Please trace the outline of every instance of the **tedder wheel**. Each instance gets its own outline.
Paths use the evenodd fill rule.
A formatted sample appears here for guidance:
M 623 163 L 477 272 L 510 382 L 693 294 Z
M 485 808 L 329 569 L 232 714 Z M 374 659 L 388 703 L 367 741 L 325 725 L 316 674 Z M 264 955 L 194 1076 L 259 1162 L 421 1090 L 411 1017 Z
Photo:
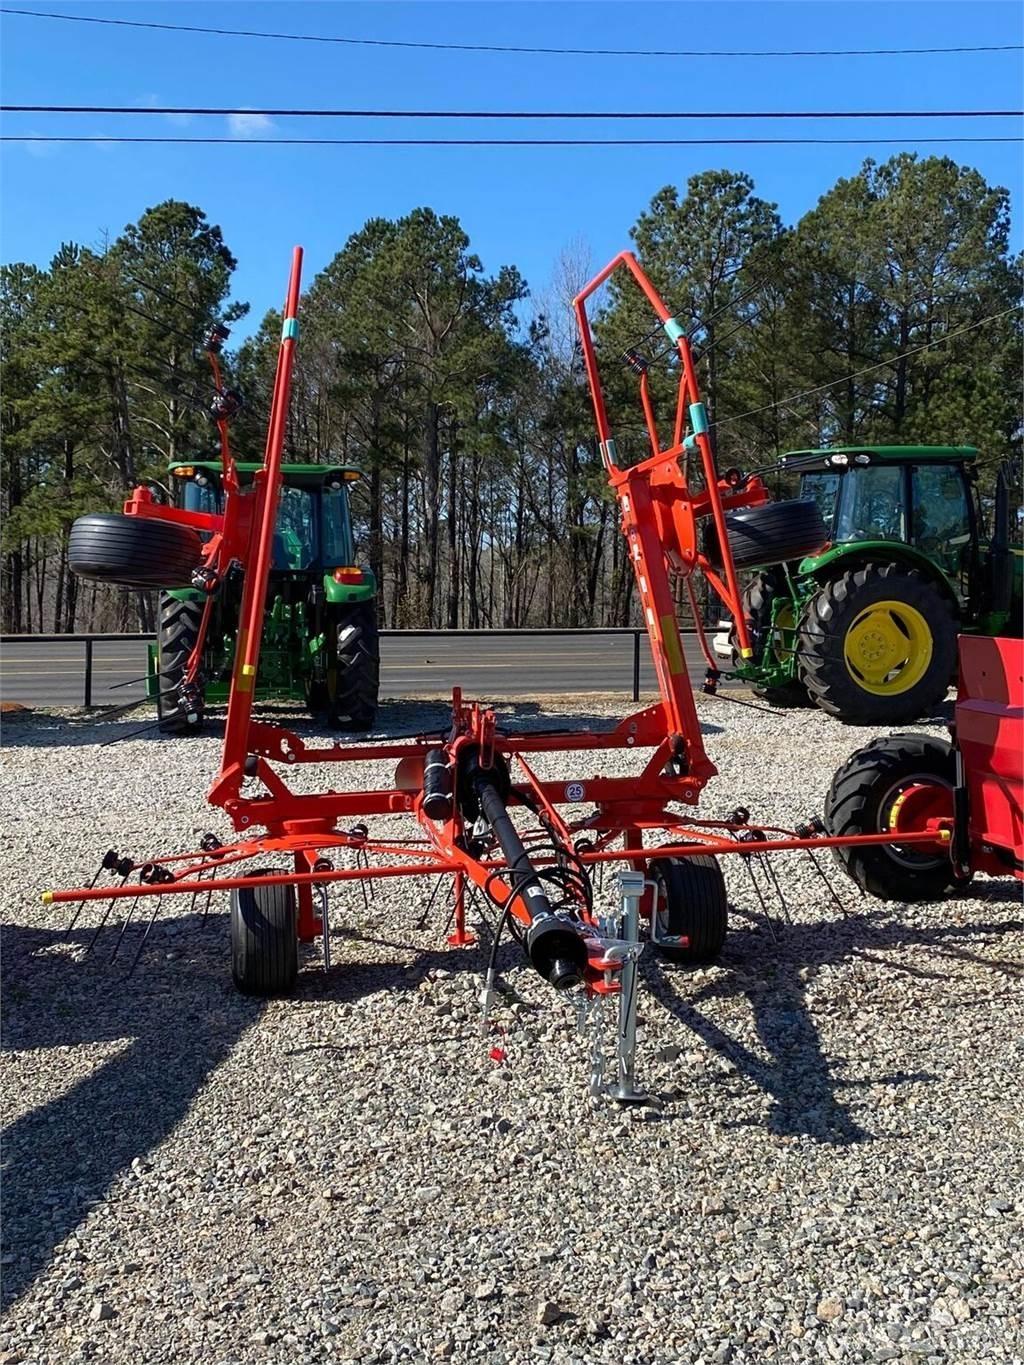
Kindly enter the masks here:
M 900 724 L 929 712 L 944 698 L 955 666 L 957 624 L 952 603 L 940 589 L 921 574 L 897 564 L 868 563 L 823 586 L 810 603 L 801 628 L 798 654 L 801 678 L 816 706 L 850 724 Z
M 68 564 L 74 574 L 89 580 L 117 584 L 140 590 L 190 587 L 192 573 L 202 562 L 202 544 L 197 533 L 190 527 L 152 517 L 142 517 L 111 513 L 81 515 L 72 525 L 68 545 Z
M 793 560 L 799 560 L 821 548 L 829 537 L 816 500 L 808 498 L 781 502 L 724 514 L 734 563 L 737 568 L 761 566 L 765 567 Z
M 294 887 L 287 884 L 273 884 L 263 887 L 242 888 L 231 892 L 230 915 L 232 975 L 236 986 L 245 994 L 268 995 L 286 994 L 294 987 L 298 969 L 297 942 L 297 907 Z M 259 869 L 251 875 L 264 876 L 275 869 Z
M 203 688 L 199 686 L 197 703 L 198 721 L 190 724 L 176 704 L 177 690 L 184 677 L 189 658 L 197 641 L 205 604 L 196 600 L 179 600 L 167 594 L 160 595 L 157 643 L 158 678 L 157 705 L 160 731 L 169 734 L 197 734 L 203 727 Z
M 751 624 L 751 640 L 755 653 L 754 663 L 767 668 L 788 662 L 795 650 L 796 620 L 792 603 L 781 607 L 776 616 L 776 638 L 772 634 L 772 610 L 774 599 L 782 592 L 788 599 L 789 595 L 778 574 L 768 571 L 755 574 L 744 590 L 742 599 L 744 614 Z M 755 695 L 776 707 L 795 708 L 811 706 L 805 687 L 795 678 L 790 681 L 775 685 L 752 684 L 751 689 Z M 733 651 L 734 666 L 741 663 L 734 625 L 729 636 Z
M 828 834 L 833 837 L 925 829 L 930 818 L 952 817 L 956 759 L 949 743 L 936 737 L 900 733 L 875 741 L 859 750 L 835 773 L 826 801 L 824 817 Z M 946 847 L 888 845 L 845 846 L 834 849 L 835 857 L 861 889 L 883 900 L 922 901 L 938 899 L 958 884 Z
M 337 653 L 335 679 L 330 705 L 332 722 L 354 730 L 369 730 L 376 721 L 379 690 L 379 642 L 376 605 L 373 601 L 355 604 L 340 611 L 337 616 Z
M 690 943 L 685 947 L 656 943 L 658 951 L 676 961 L 692 963 L 710 962 L 717 957 L 725 941 L 728 918 L 728 902 L 723 874 L 715 856 L 699 855 L 694 857 L 653 859 L 649 865 L 649 874 L 656 887 L 651 923 L 656 935 L 686 936 Z

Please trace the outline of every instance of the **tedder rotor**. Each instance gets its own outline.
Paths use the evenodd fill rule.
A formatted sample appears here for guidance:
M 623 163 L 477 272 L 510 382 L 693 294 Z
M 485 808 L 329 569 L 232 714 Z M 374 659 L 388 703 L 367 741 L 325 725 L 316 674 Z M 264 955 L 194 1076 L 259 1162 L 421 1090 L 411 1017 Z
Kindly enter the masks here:
M 941 851 L 951 842 L 953 821 L 942 807 L 918 828 L 828 835 L 815 821 L 797 830 L 753 825 L 745 808 L 722 820 L 699 819 L 695 811 L 702 789 L 717 772 L 705 751 L 679 633 L 672 579 L 680 580 L 693 601 L 693 576 L 702 573 L 736 625 L 738 651 L 748 656 L 751 647 L 730 547 L 730 518 L 738 517 L 750 535 L 769 496 L 759 478 L 717 470 L 687 332 L 666 307 L 631 253 L 619 254 L 574 301 L 605 470 L 619 508 L 657 674 L 659 700 L 625 718 L 608 732 L 515 733 L 502 726 L 493 710 L 454 691 L 446 732 L 381 743 L 310 743 L 288 729 L 252 716 L 298 324 L 301 249 L 295 248 L 263 464 L 254 477 L 246 523 L 221 515 L 158 506 L 137 491 L 130 513 L 210 534 L 202 552 L 212 577 L 237 561 L 245 577 L 221 763 L 207 799 L 231 821 L 234 838 L 204 835 L 197 850 L 138 859 L 110 849 L 89 888 L 47 892 L 47 902 L 105 901 L 128 906 L 121 934 L 139 900 L 152 902 L 139 951 L 165 897 L 230 892 L 232 973 L 240 990 L 260 994 L 288 993 L 299 971 L 297 944 L 322 939 L 325 965 L 330 966 L 329 888 L 379 878 L 453 878 L 453 948 L 475 942 L 466 924 L 466 891 L 474 889 L 497 909 L 484 1003 L 492 1001 L 498 945 L 506 927 L 520 941 L 533 968 L 557 991 L 619 998 L 619 1054 L 615 1080 L 595 1078 L 591 1087 L 625 1101 L 637 1099 L 633 1062 L 639 922 L 646 919 L 654 946 L 685 961 L 714 958 L 725 938 L 727 902 L 719 858 L 789 850 L 893 844 Z M 662 446 L 645 362 L 635 350 L 623 357 L 637 380 L 650 453 L 631 465 L 620 465 L 587 311 L 588 300 L 614 274 L 642 292 L 671 345 L 678 388 L 669 444 Z M 393 783 L 368 791 L 347 790 L 334 774 L 369 760 L 395 763 Z M 591 873 L 604 863 L 621 864 L 618 907 L 608 915 L 596 908 Z M 586 756 L 612 750 L 635 751 L 635 770 L 626 777 L 587 772 Z M 310 765 L 331 765 L 331 787 L 317 792 L 290 787 L 287 774 Z M 565 754 L 567 771 L 556 780 L 534 771 L 535 755 Z M 406 816 L 408 832 L 374 832 L 374 820 Z M 112 891 L 95 884 L 105 870 L 120 880 Z

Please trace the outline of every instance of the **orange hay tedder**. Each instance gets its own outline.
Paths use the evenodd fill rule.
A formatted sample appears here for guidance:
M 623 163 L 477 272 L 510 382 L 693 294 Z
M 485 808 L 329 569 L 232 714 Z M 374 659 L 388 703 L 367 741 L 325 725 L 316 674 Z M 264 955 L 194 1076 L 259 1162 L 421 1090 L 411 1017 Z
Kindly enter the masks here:
M 735 623 L 740 652 L 751 649 L 730 544 L 730 529 L 754 536 L 770 507 L 762 481 L 734 470 L 719 476 L 686 330 L 669 312 L 633 257 L 623 252 L 574 301 L 603 459 L 620 510 L 657 674 L 660 699 L 604 732 L 510 733 L 488 708 L 454 690 L 447 732 L 394 742 L 310 744 L 288 729 L 252 717 L 298 321 L 301 249 L 294 253 L 263 466 L 243 519 L 229 492 L 223 518 L 164 509 L 138 492 L 125 510 L 157 527 L 164 516 L 211 533 L 193 581 L 215 587 L 234 564 L 244 570 L 245 586 L 221 765 L 208 795 L 236 831 L 230 842 L 207 833 L 195 851 L 138 859 L 109 850 L 89 888 L 46 893 L 48 903 L 107 899 L 128 904 L 118 943 L 139 899 L 152 898 L 135 962 L 165 897 L 230 892 L 232 971 L 240 990 L 268 995 L 289 991 L 298 972 L 297 944 L 322 938 L 325 965 L 330 967 L 329 888 L 375 878 L 454 878 L 453 948 L 474 943 L 465 918 L 470 883 L 496 908 L 484 1001 L 485 1013 L 493 998 L 498 945 L 506 928 L 520 941 L 533 967 L 557 990 L 620 997 L 616 1075 L 591 1087 L 625 1102 L 642 1098 L 634 1083 L 636 983 L 642 918 L 654 946 L 682 960 L 709 960 L 722 948 L 728 905 L 719 857 L 760 858 L 775 851 L 835 849 L 855 879 L 884 895 L 888 866 L 895 891 L 905 899 L 908 876 L 953 886 L 976 868 L 1021 874 L 1020 752 L 1022 732 L 1019 652 L 999 641 L 979 674 L 971 654 L 964 675 L 981 698 L 960 704 L 960 746 L 909 764 L 887 751 L 881 780 L 869 748 L 838 774 L 826 818 L 792 830 L 753 824 L 743 807 L 724 820 L 699 819 L 693 812 L 703 787 L 717 773 L 704 748 L 678 627 L 672 580 L 681 578 L 694 601 L 693 575 L 703 574 Z M 671 443 L 662 449 L 644 359 L 638 348 L 622 356 L 638 383 L 651 454 L 629 467 L 618 465 L 586 303 L 613 273 L 621 271 L 643 292 L 672 348 L 678 384 Z M 371 761 L 396 764 L 393 785 L 369 791 L 293 792 L 286 779 L 289 768 Z M 637 751 L 634 774 L 611 778 L 584 769 L 586 754 L 623 749 Z M 606 913 L 595 907 L 591 873 L 603 863 L 621 863 L 616 906 Z M 567 754 L 566 773 L 555 781 L 537 774 L 533 755 Z M 407 816 L 409 829 L 402 837 L 374 834 L 373 818 Z M 238 489 L 226 441 L 223 487 Z M 120 880 L 113 890 L 95 885 L 104 870 Z

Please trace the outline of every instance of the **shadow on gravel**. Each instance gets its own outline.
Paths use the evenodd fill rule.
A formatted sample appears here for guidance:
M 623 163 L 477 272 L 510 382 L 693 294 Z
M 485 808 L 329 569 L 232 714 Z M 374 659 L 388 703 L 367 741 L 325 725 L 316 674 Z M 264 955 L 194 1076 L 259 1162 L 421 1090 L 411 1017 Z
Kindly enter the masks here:
M 988 921 L 917 928 L 899 923 L 883 911 L 838 920 L 784 926 L 776 943 L 767 935 L 762 922 L 751 916 L 744 927 L 730 934 L 719 972 L 692 995 L 682 996 L 688 974 L 684 969 L 647 968 L 648 983 L 659 1002 L 708 1046 L 772 1099 L 766 1128 L 778 1136 L 804 1135 L 822 1143 L 845 1145 L 872 1139 L 872 1135 L 854 1119 L 836 1092 L 864 1084 L 901 1084 L 932 1081 L 933 1075 L 923 1072 L 875 1076 L 868 1082 L 845 1081 L 835 1076 L 844 1059 L 830 1059 L 825 1053 L 806 998 L 807 982 L 818 969 L 859 957 L 914 976 L 948 980 L 950 973 L 923 970 L 880 955 L 891 949 L 925 948 L 942 958 L 970 962 L 1018 983 L 1024 973 L 1019 963 L 977 953 L 976 947 L 1024 929 L 1023 920 Z M 746 997 L 759 1040 L 769 1055 L 767 1061 L 702 1013 L 701 1002 Z M 1020 903 L 1016 888 L 999 886 L 982 897 L 987 905 Z
M 210 919 L 202 931 L 198 914 L 166 923 L 133 977 L 107 965 L 113 938 L 101 940 L 95 955 L 83 962 L 58 949 L 64 932 L 12 926 L 4 930 L 3 957 L 4 1047 L 9 1052 L 41 1051 L 39 1063 L 60 1084 L 60 1067 L 45 1051 L 121 1043 L 120 1050 L 62 1093 L 11 1123 L 3 1133 L 4 1262 L 2 1281 L 3 1306 L 20 1296 L 49 1262 L 54 1249 L 102 1199 L 114 1178 L 163 1140 L 184 1117 L 203 1083 L 261 1012 L 261 1004 L 233 991 L 227 974 L 223 920 Z M 93 931 L 88 928 L 70 939 L 81 948 Z M 82 1072 L 89 1065 L 87 1052 L 79 1063 Z M 121 951 L 135 951 L 126 939 Z M 174 961 L 164 965 L 169 948 Z
M 178 738 L 161 733 L 151 708 L 131 714 L 103 714 L 101 710 L 66 717 L 37 710 L 4 717 L 0 747 L 44 749 L 104 745 L 113 749 L 123 740 L 152 741 L 162 745 L 178 743 Z M 447 732 L 451 721 L 451 702 L 404 700 L 382 704 L 381 723 L 370 732 L 357 733 L 335 730 L 320 724 L 295 707 L 261 706 L 254 718 L 289 728 L 304 739 L 318 743 L 339 742 L 347 746 Z M 496 701 L 494 705 L 500 728 L 509 734 L 550 733 L 561 731 L 607 733 L 614 729 L 619 719 L 635 710 L 633 702 L 624 702 L 620 716 L 559 709 L 562 703 L 572 705 L 571 696 L 540 701 Z M 209 711 L 201 735 L 218 740 L 223 734 L 224 711 Z M 701 722 L 703 734 L 721 734 L 722 726 Z

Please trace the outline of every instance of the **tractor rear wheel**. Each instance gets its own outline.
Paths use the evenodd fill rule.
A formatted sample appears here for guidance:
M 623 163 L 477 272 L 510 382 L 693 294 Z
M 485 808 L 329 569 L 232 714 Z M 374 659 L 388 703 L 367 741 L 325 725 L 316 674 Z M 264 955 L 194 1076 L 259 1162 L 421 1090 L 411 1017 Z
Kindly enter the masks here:
M 202 562 L 202 544 L 196 531 L 190 527 L 158 518 L 111 513 L 81 515 L 72 525 L 68 543 L 68 564 L 77 576 L 93 581 L 116 584 L 139 590 L 181 588 L 190 586 L 192 573 Z
M 792 603 L 780 608 L 776 615 L 775 634 L 772 627 L 772 611 L 775 600 L 780 594 L 790 597 L 781 576 L 771 571 L 756 573 L 744 590 L 742 598 L 744 614 L 750 625 L 751 642 L 754 649 L 754 663 L 768 669 L 789 662 L 795 650 L 796 617 Z M 808 707 L 811 703 L 801 682 L 795 678 L 772 686 L 753 683 L 751 689 L 756 696 L 777 707 L 792 708 Z M 729 634 L 733 649 L 734 667 L 741 663 L 735 625 Z
M 673 960 L 689 963 L 704 963 L 714 960 L 721 951 L 726 937 L 728 918 L 728 902 L 723 874 L 716 858 L 710 855 L 699 855 L 694 857 L 653 859 L 649 865 L 649 875 L 655 884 L 655 898 L 652 913 L 652 929 L 658 951 Z M 687 937 L 687 946 L 657 943 L 658 936 Z
M 930 712 L 945 696 L 955 668 L 957 623 L 953 605 L 937 585 L 919 573 L 901 565 L 869 563 L 825 584 L 810 602 L 797 638 L 800 676 L 812 701 L 824 711 L 850 724 L 900 724 Z
M 824 820 L 829 837 L 884 833 L 901 829 L 925 829 L 928 819 L 950 817 L 954 810 L 955 754 L 949 743 L 941 738 L 911 734 L 898 734 L 877 740 L 857 751 L 835 774 L 825 803 Z M 957 881 L 946 846 L 896 845 L 847 845 L 833 850 L 835 858 L 861 889 L 880 899 L 910 902 L 936 900 L 964 882 Z
M 286 994 L 294 987 L 298 970 L 297 935 L 297 907 L 294 887 L 286 883 L 237 889 L 231 892 L 230 922 L 232 977 L 239 990 L 246 994 L 267 996 Z M 277 869 L 258 869 L 253 876 L 264 876 Z
M 371 601 L 340 608 L 336 617 L 337 649 L 333 690 L 328 677 L 328 688 L 332 723 L 351 730 L 366 730 L 372 728 L 377 716 L 379 692 L 379 642 L 376 603 Z
M 160 594 L 157 642 L 157 705 L 159 728 L 162 733 L 177 735 L 197 733 L 202 729 L 204 708 L 204 691 L 201 683 L 197 684 L 196 722 L 191 722 L 177 704 L 178 688 L 184 679 L 189 659 L 198 640 L 205 604 L 193 599 L 180 600 L 167 594 Z

